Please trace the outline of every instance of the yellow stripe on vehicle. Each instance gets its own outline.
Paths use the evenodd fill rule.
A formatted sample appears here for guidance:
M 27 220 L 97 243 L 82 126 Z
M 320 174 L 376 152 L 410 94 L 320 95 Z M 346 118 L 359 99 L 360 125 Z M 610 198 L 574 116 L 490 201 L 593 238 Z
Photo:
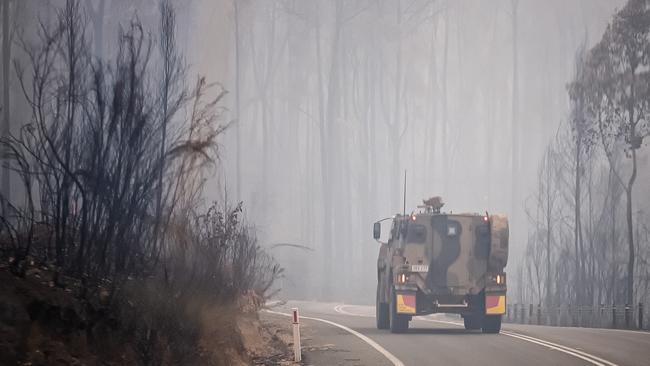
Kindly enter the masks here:
M 506 310 L 506 300 L 505 296 L 498 296 L 498 301 L 496 306 L 490 307 L 486 307 L 486 314 L 489 315 L 498 315 L 505 314 Z
M 407 314 L 416 314 L 416 309 L 414 306 L 410 306 L 406 303 L 409 302 L 415 303 L 415 295 L 407 295 L 397 294 L 397 311 L 398 313 Z M 407 301 L 406 297 L 411 297 L 414 299 L 408 299 Z M 408 300 L 412 300 L 413 301 L 408 301 Z

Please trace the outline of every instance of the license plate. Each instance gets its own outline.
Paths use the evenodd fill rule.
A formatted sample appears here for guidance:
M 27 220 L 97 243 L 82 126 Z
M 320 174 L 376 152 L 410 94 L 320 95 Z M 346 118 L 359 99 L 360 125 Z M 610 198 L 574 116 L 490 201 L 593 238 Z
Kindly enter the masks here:
M 412 265 L 411 268 L 411 272 L 428 272 L 430 266 L 426 265 L 418 264 L 420 265 Z

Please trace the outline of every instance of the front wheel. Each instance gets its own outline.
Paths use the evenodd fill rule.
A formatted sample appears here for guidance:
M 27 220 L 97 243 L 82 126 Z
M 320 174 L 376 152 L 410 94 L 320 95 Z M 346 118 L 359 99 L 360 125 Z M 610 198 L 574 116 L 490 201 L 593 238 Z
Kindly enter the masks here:
M 482 329 L 483 333 L 490 333 L 494 334 L 500 332 L 501 326 L 502 316 L 500 315 L 488 315 L 490 316 L 485 316 L 483 320 Z
M 390 325 L 389 310 L 389 304 L 381 302 L 380 295 L 380 287 L 379 283 L 377 287 L 376 302 L 376 323 L 377 329 L 388 329 Z
M 390 301 L 389 321 L 391 333 L 402 333 L 408 331 L 409 321 L 409 316 L 405 315 L 398 314 L 397 309 L 397 302 L 396 298 L 397 296 L 393 288 L 391 288 Z

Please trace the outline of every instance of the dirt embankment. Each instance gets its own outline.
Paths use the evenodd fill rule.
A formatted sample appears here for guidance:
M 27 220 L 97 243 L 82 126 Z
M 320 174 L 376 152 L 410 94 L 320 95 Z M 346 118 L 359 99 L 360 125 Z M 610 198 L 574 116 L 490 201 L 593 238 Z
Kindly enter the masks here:
M 260 323 L 256 305 L 211 306 L 200 311 L 200 334 L 195 345 L 187 350 L 189 363 L 178 361 L 170 350 L 176 342 L 151 332 L 143 333 L 131 319 L 125 319 L 122 311 L 118 312 L 101 305 L 101 301 L 83 300 L 74 287 L 57 286 L 52 279 L 52 273 L 44 267 L 33 266 L 25 271 L 25 277 L 18 277 L 11 273 L 8 265 L 0 263 L 0 365 L 104 365 L 170 365 L 181 364 L 204 365 L 290 365 L 290 352 L 286 343 L 272 330 Z M 156 352 L 155 358 L 145 352 Z
M 71 288 L 61 288 L 54 285 L 51 272 L 43 268 L 34 267 L 27 269 L 24 278 L 14 276 L 8 269 L 8 265 L 0 265 L 0 364 L 13 365 L 73 365 L 98 364 L 100 360 L 106 365 L 134 364 L 137 357 L 133 348 L 120 341 L 118 335 L 120 327 L 118 320 L 112 317 L 106 310 L 87 301 L 81 301 L 76 298 Z

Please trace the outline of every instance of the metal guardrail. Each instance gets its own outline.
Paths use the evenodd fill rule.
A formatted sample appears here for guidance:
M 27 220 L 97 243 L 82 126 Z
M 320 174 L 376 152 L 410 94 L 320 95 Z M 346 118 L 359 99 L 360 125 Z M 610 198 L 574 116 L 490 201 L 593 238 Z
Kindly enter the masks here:
M 650 315 L 647 307 L 642 303 L 634 305 L 604 305 L 586 306 L 564 305 L 549 308 L 541 305 L 527 304 L 507 304 L 504 321 L 511 323 L 542 325 L 621 329 L 650 329 L 648 322 Z

